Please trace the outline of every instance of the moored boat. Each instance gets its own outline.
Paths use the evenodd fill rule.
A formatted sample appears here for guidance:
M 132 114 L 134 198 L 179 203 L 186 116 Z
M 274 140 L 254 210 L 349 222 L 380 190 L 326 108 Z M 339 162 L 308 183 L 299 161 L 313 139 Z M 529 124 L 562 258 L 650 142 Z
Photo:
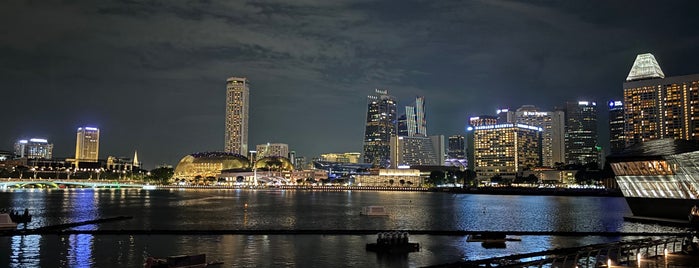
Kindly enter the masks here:
M 389 215 L 385 207 L 381 206 L 365 206 L 360 213 L 360 215 L 371 216 L 387 216 Z
M 16 229 L 17 225 L 17 223 L 12 221 L 10 214 L 6 213 L 0 213 L 0 230 L 9 230 Z
M 206 258 L 206 254 L 198 254 L 196 255 L 185 255 L 171 256 L 163 258 L 148 257 L 144 265 L 145 268 L 195 268 L 214 267 L 218 267 L 224 263 L 217 261 L 211 262 L 207 262 Z
M 406 232 L 386 232 L 377 234 L 377 243 L 367 243 L 365 248 L 367 251 L 371 251 L 379 253 L 400 254 L 419 251 L 420 247 L 419 243 L 411 242 L 409 240 L 409 234 Z

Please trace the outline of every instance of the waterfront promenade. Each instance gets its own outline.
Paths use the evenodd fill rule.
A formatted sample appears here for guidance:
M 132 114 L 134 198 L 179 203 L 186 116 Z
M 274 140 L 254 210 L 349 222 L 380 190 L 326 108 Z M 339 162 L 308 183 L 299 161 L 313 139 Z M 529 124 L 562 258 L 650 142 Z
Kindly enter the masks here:
M 554 196 L 598 196 L 621 197 L 621 192 L 617 189 L 595 188 L 580 188 L 548 187 L 544 188 L 534 187 L 514 187 L 510 186 L 490 187 L 414 187 L 392 186 L 360 186 L 318 185 L 276 185 L 272 186 L 266 185 L 255 186 L 245 185 L 158 185 L 145 183 L 138 181 L 80 180 L 22 179 L 0 180 L 0 189 L 25 188 L 140 188 L 149 190 L 158 189 L 194 189 L 201 190 L 210 189 L 214 190 L 235 189 L 265 189 L 298 190 L 337 191 L 375 191 L 436 192 L 443 192 L 457 194 L 478 194 L 501 195 L 531 195 Z

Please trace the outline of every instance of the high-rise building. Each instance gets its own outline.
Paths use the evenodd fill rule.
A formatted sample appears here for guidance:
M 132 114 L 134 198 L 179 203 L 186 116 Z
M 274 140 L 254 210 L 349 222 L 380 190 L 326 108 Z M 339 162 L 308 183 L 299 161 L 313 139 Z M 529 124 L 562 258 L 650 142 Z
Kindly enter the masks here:
M 624 84 L 624 100 L 625 138 L 627 147 L 639 143 L 651 140 L 666 138 L 697 140 L 699 135 L 699 74 L 666 77 L 652 53 L 638 55 Z
M 608 102 L 609 112 L 609 124 L 610 146 L 610 153 L 614 154 L 623 151 L 625 148 L 626 142 L 624 134 L 625 129 L 624 110 L 622 101 L 616 101 L 612 100 Z
M 390 166 L 390 144 L 391 136 L 396 135 L 396 103 L 395 98 L 389 95 L 387 90 L 376 89 L 375 94 L 368 97 L 366 124 L 364 139 L 363 153 L 364 163 L 370 163 L 377 166 L 386 167 Z
M 100 132 L 98 128 L 90 127 L 81 127 L 77 129 L 76 151 L 75 156 L 75 160 L 79 162 L 97 162 L 99 158 L 99 142 Z
M 506 178 L 514 178 L 517 174 L 526 169 L 530 169 L 540 165 L 540 142 L 542 129 L 538 127 L 521 124 L 506 123 L 504 124 L 476 126 L 472 130 L 474 138 L 474 161 L 475 171 L 479 179 L 489 179 L 497 175 Z
M 465 159 L 466 155 L 465 154 L 465 140 L 463 135 L 453 135 L 448 138 L 448 153 L 447 151 L 448 158 L 453 159 Z
M 405 114 L 401 115 L 398 120 L 397 129 L 397 136 L 420 137 L 427 137 L 426 124 L 424 105 L 424 97 L 418 96 L 415 101 L 414 105 L 405 107 Z
M 24 139 L 20 140 L 15 143 L 15 154 L 17 157 L 31 159 L 51 159 L 52 157 L 53 144 L 48 142 L 46 139 L 38 138 L 33 138 L 28 140 Z
M 429 165 L 434 166 L 443 164 L 444 160 L 443 154 L 444 154 L 443 136 L 423 137 L 416 136 L 412 137 L 405 136 L 393 136 L 391 139 L 391 145 L 390 149 L 391 155 L 391 168 L 397 168 L 409 166 L 414 166 Z
M 225 152 L 236 153 L 236 154 L 245 155 L 248 153 L 248 130 L 249 108 L 249 82 L 247 78 L 239 77 L 231 77 L 227 79 L 226 92 L 225 144 Z
M 567 164 L 576 164 L 583 165 L 591 163 L 595 163 L 600 164 L 601 157 L 600 148 L 598 147 L 597 114 L 596 103 L 589 101 L 579 101 L 577 102 L 567 102 L 565 115 L 566 119 L 565 148 L 566 148 L 565 157 Z
M 565 129 L 564 112 L 560 110 L 550 111 L 540 111 L 540 109 L 532 105 L 525 105 L 512 112 L 508 112 L 508 118 L 515 121 L 508 123 L 518 123 L 542 128 L 541 154 L 543 166 L 553 167 L 558 163 L 565 163 L 564 155 L 565 149 L 564 141 L 565 137 Z
M 260 159 L 266 157 L 288 157 L 289 152 L 289 148 L 288 144 L 278 143 L 267 143 L 256 146 L 257 158 Z

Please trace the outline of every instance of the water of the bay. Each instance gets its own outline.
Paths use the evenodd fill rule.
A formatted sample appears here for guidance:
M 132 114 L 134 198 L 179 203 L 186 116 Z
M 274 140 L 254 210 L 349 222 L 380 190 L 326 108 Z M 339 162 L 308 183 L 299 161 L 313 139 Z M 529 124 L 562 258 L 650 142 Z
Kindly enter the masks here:
M 676 232 L 681 230 L 662 226 L 625 222 L 622 216 L 631 214 L 623 198 L 607 197 L 518 196 L 478 195 L 425 192 L 317 191 L 295 190 L 95 190 L 90 189 L 40 190 L 0 190 L 0 208 L 29 209 L 34 218 L 27 228 L 32 228 L 122 215 L 135 217 L 130 220 L 77 227 L 90 230 L 150 229 L 181 230 L 299 230 L 452 230 L 485 231 Z M 221 260 L 228 267 L 417 267 L 606 242 L 617 241 L 624 238 L 595 236 L 585 237 L 523 236 L 521 242 L 508 242 L 506 248 L 486 249 L 478 243 L 470 243 L 462 236 L 413 235 L 410 240 L 421 243 L 421 251 L 398 257 L 384 257 L 365 251 L 364 244 L 375 241 L 375 235 L 111 235 L 36 235 L 0 237 L 0 267 L 142 267 L 145 257 L 206 253 L 209 260 Z M 391 215 L 387 217 L 359 217 L 360 208 L 369 205 L 384 205 Z

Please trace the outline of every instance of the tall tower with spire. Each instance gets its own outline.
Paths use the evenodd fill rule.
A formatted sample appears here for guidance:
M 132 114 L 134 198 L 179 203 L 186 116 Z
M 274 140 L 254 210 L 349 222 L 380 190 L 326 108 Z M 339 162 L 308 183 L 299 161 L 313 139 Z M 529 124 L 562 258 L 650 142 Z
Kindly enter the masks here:
M 140 167 L 140 163 L 141 164 L 138 159 L 137 149 L 134 153 L 133 161 L 132 165 L 134 166 L 132 167 Z
M 637 55 L 623 86 L 624 92 L 624 117 L 625 123 L 624 130 L 625 146 L 629 146 L 634 144 L 656 139 L 668 138 L 681 139 L 699 139 L 699 74 L 666 77 L 654 56 L 649 53 Z

